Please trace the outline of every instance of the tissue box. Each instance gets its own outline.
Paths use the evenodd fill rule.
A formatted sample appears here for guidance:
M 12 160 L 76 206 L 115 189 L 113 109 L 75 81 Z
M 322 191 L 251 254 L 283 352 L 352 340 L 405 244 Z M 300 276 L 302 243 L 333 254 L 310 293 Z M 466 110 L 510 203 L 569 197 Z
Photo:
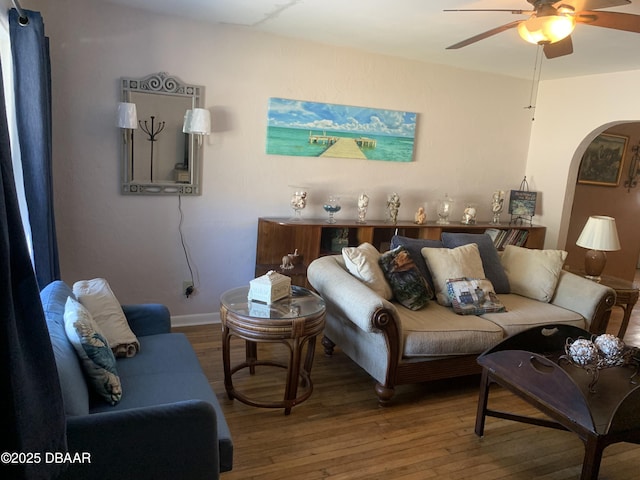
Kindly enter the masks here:
M 291 281 L 290 277 L 278 273 L 270 270 L 267 274 L 250 281 L 250 285 L 248 297 L 248 301 L 261 301 L 270 304 L 278 300 L 289 296 L 291 288 Z

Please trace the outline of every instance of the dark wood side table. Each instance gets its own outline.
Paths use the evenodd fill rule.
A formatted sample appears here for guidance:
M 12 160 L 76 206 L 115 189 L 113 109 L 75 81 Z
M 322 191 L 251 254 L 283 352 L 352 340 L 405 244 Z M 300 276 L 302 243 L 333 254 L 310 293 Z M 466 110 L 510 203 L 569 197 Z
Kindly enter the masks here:
M 632 311 L 639 297 L 639 287 L 632 282 L 612 276 L 602 275 L 598 282 L 613 289 L 616 293 L 616 301 L 615 306 L 621 307 L 624 313 L 618 334 L 616 335 L 623 340 L 627 329 Z M 571 269 L 567 270 L 578 275 L 585 276 L 584 270 Z M 605 326 L 611 316 L 609 312 Z
M 323 299 L 314 293 L 302 287 L 291 286 L 291 295 L 270 305 L 248 300 L 249 286 L 229 290 L 222 295 L 220 311 L 223 329 L 222 346 L 225 389 L 230 400 L 235 399 L 252 406 L 267 408 L 284 408 L 287 416 L 291 411 L 292 407 L 304 401 L 311 395 L 313 388 L 310 375 L 315 349 L 317 335 L 323 331 L 325 320 L 325 304 Z M 238 371 L 247 367 L 252 375 L 257 365 L 286 368 L 287 375 L 283 401 L 269 402 L 252 399 L 234 388 L 232 376 Z M 267 360 L 257 360 L 257 346 L 259 342 L 282 343 L 289 348 L 289 360 L 287 365 Z M 244 362 L 232 367 L 230 363 L 230 343 L 232 336 L 245 340 L 246 357 Z M 305 387 L 303 393 L 298 394 L 299 382 Z M 303 365 L 302 355 L 305 345 L 307 350 Z
M 578 435 L 585 445 L 585 452 L 580 480 L 597 480 L 603 452 L 608 445 L 620 442 L 640 443 L 640 386 L 631 379 L 638 367 L 621 366 L 601 370 L 593 393 L 589 390 L 593 377 L 583 369 L 561 360 L 567 338 L 591 337 L 589 332 L 570 325 L 556 325 L 530 329 L 508 338 L 478 357 L 478 362 L 483 368 L 475 429 L 477 436 L 484 435 L 485 417 L 490 416 L 542 426 L 568 430 Z M 547 415 L 550 419 L 524 416 L 513 413 L 488 409 L 489 387 L 491 383 L 497 383 L 523 399 Z

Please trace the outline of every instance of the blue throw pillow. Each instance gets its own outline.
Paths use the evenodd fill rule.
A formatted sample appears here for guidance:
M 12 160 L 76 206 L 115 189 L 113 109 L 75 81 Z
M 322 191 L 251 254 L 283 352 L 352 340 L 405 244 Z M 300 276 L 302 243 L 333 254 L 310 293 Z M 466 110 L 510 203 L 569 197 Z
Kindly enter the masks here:
M 420 239 L 411 238 L 397 235 L 394 235 L 391 240 L 390 245 L 391 251 L 399 246 L 405 247 L 418 269 L 425 279 L 432 295 L 435 291 L 434 284 L 432 276 L 421 253 L 422 248 L 444 248 L 443 244 L 440 240 Z
M 496 248 L 490 236 L 486 234 L 458 233 L 442 232 L 442 242 L 446 248 L 454 248 L 472 243 L 477 244 L 486 278 L 490 280 L 497 294 L 506 294 L 510 293 L 510 286 L 508 278 L 502 264 Z

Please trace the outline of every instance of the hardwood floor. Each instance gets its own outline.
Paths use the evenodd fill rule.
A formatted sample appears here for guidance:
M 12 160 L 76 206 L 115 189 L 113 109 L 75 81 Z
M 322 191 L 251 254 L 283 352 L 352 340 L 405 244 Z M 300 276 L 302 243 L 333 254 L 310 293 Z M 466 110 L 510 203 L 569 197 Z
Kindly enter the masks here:
M 337 349 L 333 358 L 325 358 L 319 341 L 312 372 L 314 392 L 307 401 L 295 407 L 289 416 L 285 416 L 282 409 L 255 408 L 227 398 L 223 383 L 220 325 L 174 329 L 188 335 L 223 409 L 233 436 L 235 450 L 233 471 L 222 474 L 222 480 L 345 479 L 367 479 L 420 480 L 425 479 L 488 480 L 507 479 L 574 480 L 579 479 L 584 448 L 575 434 L 488 417 L 484 436 L 481 440 L 474 433 L 479 377 L 474 377 L 398 387 L 392 407 L 378 408 L 371 378 Z M 628 480 L 640 478 L 640 446 L 621 442 L 606 448 L 599 476 L 600 480 Z M 241 371 L 234 375 L 234 384 L 250 394 L 267 398 L 283 394 L 277 386 L 284 384 L 284 370 L 258 366 L 256 376 Z M 496 387 L 491 393 L 490 406 L 535 415 L 537 411 L 504 390 Z M 636 305 L 625 340 L 629 344 L 640 345 L 640 306 Z M 260 344 L 259 357 L 284 360 L 286 353 L 282 345 Z M 232 343 L 232 362 L 239 362 L 244 354 L 244 346 L 239 340 Z M 621 313 L 613 311 L 609 332 L 616 333 Z

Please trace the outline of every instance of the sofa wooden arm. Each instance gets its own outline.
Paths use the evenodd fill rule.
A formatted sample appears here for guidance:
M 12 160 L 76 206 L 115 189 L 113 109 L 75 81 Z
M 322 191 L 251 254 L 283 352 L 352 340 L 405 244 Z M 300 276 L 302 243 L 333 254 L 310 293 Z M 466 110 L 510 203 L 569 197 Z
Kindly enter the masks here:
M 400 350 L 403 343 L 400 337 L 401 332 L 397 318 L 392 312 L 385 308 L 377 309 L 371 319 L 371 324 L 381 331 L 384 336 L 387 348 L 387 364 L 388 366 L 384 383 L 378 382 L 375 387 L 375 391 L 381 406 L 389 403 L 395 392 L 394 388 L 389 386 L 395 385 L 397 368 L 402 354 Z

